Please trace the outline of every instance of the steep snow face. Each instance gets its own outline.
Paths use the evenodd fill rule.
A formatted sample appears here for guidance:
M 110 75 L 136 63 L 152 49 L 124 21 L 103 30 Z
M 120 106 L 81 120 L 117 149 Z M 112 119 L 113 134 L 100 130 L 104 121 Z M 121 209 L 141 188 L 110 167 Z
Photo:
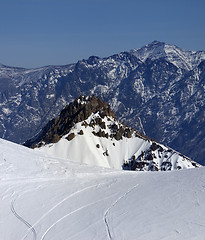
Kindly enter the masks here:
M 113 117 L 107 116 L 100 118 L 100 113 L 92 114 L 85 121 L 76 123 L 69 132 L 69 133 L 63 136 L 57 143 L 45 144 L 41 142 L 42 147 L 34 149 L 36 150 L 55 157 L 71 160 L 80 163 L 110 168 L 141 171 L 164 171 L 200 167 L 200 165 L 169 148 L 155 142 L 140 134 L 136 131 L 125 128 L 123 130 L 123 125 L 117 121 Z M 101 119 L 100 123 L 100 125 L 95 123 Z
M 165 47 L 165 43 L 160 42 L 156 41 L 155 41 L 150 44 L 146 45 L 143 47 L 139 49 L 134 49 L 130 51 L 131 53 L 137 57 L 142 61 L 144 62 L 149 58 L 154 60 L 162 57 L 166 57 Z
M 0 139 L 0 210 L 1 214 L 0 225 L 0 235 L 3 240 L 29 239 L 42 240 L 50 240 L 65 239 L 82 240 L 97 239 L 101 240 L 110 239 L 137 239 L 141 240 L 154 239 L 181 240 L 187 239 L 192 240 L 204 240 L 205 231 L 204 224 L 204 214 L 205 210 L 204 195 L 205 168 L 193 169 L 181 171 L 145 173 L 112 170 L 106 168 L 92 167 L 48 156 L 43 153 Z
M 94 96 L 80 96 L 62 110 L 58 117 L 49 121 L 47 125 L 35 136 L 24 143 L 25 146 L 36 148 L 40 147 L 40 151 L 46 152 L 52 156 L 59 157 L 65 159 L 71 159 L 79 163 L 84 163 L 92 165 L 118 169 L 149 171 L 163 171 L 199 167 L 200 165 L 179 153 L 156 142 L 132 128 L 127 127 L 125 123 L 120 123 L 116 118 L 109 105 L 98 97 Z
M 78 174 L 78 169 L 81 174 L 84 172 L 87 174 L 96 170 L 96 173 L 107 172 L 112 172 L 113 170 L 106 169 L 97 167 L 97 166 L 91 168 L 89 165 L 75 163 L 75 161 L 68 161 L 68 159 L 58 158 L 45 154 L 40 151 L 38 151 L 1 139 L 0 140 L 0 183 L 4 184 L 6 180 L 7 181 L 17 180 L 22 181 L 24 180 L 28 182 L 31 181 L 37 181 L 42 178 L 46 178 L 47 180 L 52 179 L 56 180 L 59 179 L 65 179 L 69 176 L 74 176 Z M 6 192 L 5 197 L 6 199 Z M 3 194 L 3 192 L 0 193 Z
M 168 61 L 172 63 L 179 68 L 185 69 L 190 71 L 191 70 L 195 68 L 199 65 L 201 61 L 205 60 L 205 51 L 198 51 L 200 52 L 192 51 L 186 51 L 181 49 L 176 46 L 168 44 L 161 42 L 155 41 L 139 49 L 134 49 L 129 52 L 131 53 L 137 57 L 142 61 L 144 62 L 149 58 L 152 60 L 163 58 L 167 59 Z

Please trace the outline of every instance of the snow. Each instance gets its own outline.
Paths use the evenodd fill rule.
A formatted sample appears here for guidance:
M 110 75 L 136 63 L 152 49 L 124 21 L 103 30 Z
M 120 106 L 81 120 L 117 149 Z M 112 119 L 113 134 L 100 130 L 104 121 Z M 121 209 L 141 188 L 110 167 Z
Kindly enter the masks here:
M 134 132 L 130 138 L 124 137 L 120 140 L 110 137 L 112 133 L 110 126 L 117 125 L 119 129 L 123 125 L 113 118 L 105 116 L 102 120 L 106 126 L 102 128 L 98 125 L 99 124 L 90 126 L 95 120 L 100 117 L 99 113 L 93 113 L 85 121 L 76 123 L 70 131 L 60 139 L 57 143 L 45 144 L 41 147 L 35 149 L 35 151 L 66 160 L 73 161 L 79 163 L 108 168 L 112 168 L 120 170 L 123 168 L 124 162 L 131 167 L 133 158 L 142 162 L 146 161 L 148 164 L 140 169 L 146 171 L 152 169 L 152 164 L 156 165 L 158 170 L 171 170 L 191 168 L 196 167 L 190 161 L 190 159 L 161 144 L 158 144 L 158 148 L 152 152 L 153 159 L 147 160 L 146 158 L 146 154 L 150 149 L 154 141 L 146 139 L 147 138 L 136 136 Z M 100 137 L 93 134 L 102 131 L 109 136 L 107 137 Z M 73 133 L 75 137 L 72 140 L 68 141 L 67 136 Z M 162 150 L 158 150 L 160 146 Z
M 9 115 L 11 112 L 12 111 L 8 108 L 2 108 L 2 112 L 3 110 L 4 114 Z
M 80 100 L 80 98 L 77 99 L 78 104 L 84 105 L 87 104 L 88 100 L 89 97 L 87 96 L 82 96 Z
M 95 166 L 107 167 L 110 168 L 121 169 L 123 164 L 124 160 L 128 160 L 136 151 L 136 148 L 140 153 L 146 148 L 149 143 L 144 143 L 144 140 L 136 138 L 125 139 L 121 141 L 113 140 L 101 137 L 94 136 L 91 131 L 96 130 L 96 131 L 100 130 L 96 128 L 95 129 L 88 127 L 82 126 L 82 122 L 76 124 L 73 128 L 73 130 L 69 132 L 69 134 L 73 132 L 77 136 L 69 142 L 66 138 L 68 134 L 63 137 L 60 141 L 55 144 L 49 144 L 44 146 L 39 149 L 34 150 L 46 153 L 48 155 L 70 160 Z M 104 120 L 107 126 L 108 125 L 115 121 L 110 117 L 111 121 L 108 121 L 106 116 Z M 94 114 L 86 120 L 88 123 L 92 121 L 92 119 L 97 117 L 98 115 Z M 82 129 L 85 134 L 81 135 L 76 134 Z M 110 133 L 108 127 L 105 131 L 105 133 Z M 97 144 L 99 144 L 100 148 L 96 148 Z M 108 157 L 106 154 L 107 151 Z
M 53 157 L 49 157 L 44 154 L 0 139 L 0 211 L 1 215 L 0 222 L 0 235 L 3 240 L 29 239 L 38 240 L 59 240 L 70 239 L 83 240 L 97 239 L 101 240 L 110 239 L 126 239 L 130 240 L 134 239 L 145 240 L 149 239 L 156 240 L 160 239 L 175 240 L 200 240 L 204 239 L 205 231 L 204 217 L 205 205 L 204 199 L 205 193 L 205 169 L 202 168 L 168 172 L 132 172 L 88 166 Z
M 205 59 L 205 51 L 197 51 L 199 52 L 191 51 L 186 51 L 177 47 L 177 46 L 172 45 L 161 42 L 155 41 L 150 44 L 146 45 L 143 47 L 139 49 L 134 49 L 129 52 L 131 53 L 137 57 L 142 61 L 144 62 L 149 58 L 153 60 L 165 57 L 169 61 L 179 68 L 185 69 L 190 71 L 191 70 L 198 66 L 201 61 Z
M 46 97 L 48 99 L 54 98 L 55 96 L 55 94 L 47 94 Z

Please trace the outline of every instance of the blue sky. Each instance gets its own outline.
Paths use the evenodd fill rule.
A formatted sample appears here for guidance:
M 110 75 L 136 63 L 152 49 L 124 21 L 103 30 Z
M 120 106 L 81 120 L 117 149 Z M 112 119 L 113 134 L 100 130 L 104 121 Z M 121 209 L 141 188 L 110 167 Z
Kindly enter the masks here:
M 176 45 L 186 50 L 205 50 L 205 35 L 204 18 L 205 0 L 174 0 L 170 1 L 162 0 L 61 0 L 0 0 L 0 63 L 7 65 L 31 68 L 47 65 L 55 65 L 68 64 L 93 55 L 104 57 L 123 51 L 141 47 L 144 45 L 156 40 Z

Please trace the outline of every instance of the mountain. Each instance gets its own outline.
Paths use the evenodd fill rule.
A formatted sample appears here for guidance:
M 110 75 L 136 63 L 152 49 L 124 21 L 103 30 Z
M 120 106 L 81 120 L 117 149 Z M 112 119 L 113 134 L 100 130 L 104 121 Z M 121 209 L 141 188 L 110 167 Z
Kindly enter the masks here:
M 152 140 L 135 130 L 119 122 L 116 118 L 109 105 L 96 96 L 81 96 L 68 105 L 63 109 L 58 117 L 52 120 L 33 138 L 27 141 L 24 145 L 33 148 L 37 148 L 48 155 L 71 160 L 80 163 L 111 168 L 141 171 L 162 171 L 200 167 L 200 165 L 179 153 Z
M 51 119 L 55 118 L 66 105 L 80 95 L 96 95 L 108 102 L 119 120 L 147 135 L 159 142 L 169 146 L 188 156 L 199 163 L 204 164 L 205 144 L 204 132 L 205 132 L 204 90 L 205 68 L 205 51 L 193 52 L 183 50 L 175 46 L 156 41 L 141 48 L 121 53 L 105 58 L 93 56 L 86 60 L 79 61 L 75 64 L 63 66 L 49 66 L 36 69 L 23 69 L 0 66 L 0 136 L 6 139 L 21 143 L 38 133 L 41 128 Z
M 134 49 L 130 51 L 130 52 L 142 61 L 144 62 L 148 59 L 150 59 L 153 61 L 162 58 L 176 66 L 177 68 L 181 69 L 192 70 L 198 66 L 204 59 L 205 61 L 205 51 L 186 51 L 176 46 L 168 44 L 161 42 L 155 41 L 139 49 Z
M 205 205 L 204 200 L 205 167 L 197 168 L 180 171 L 160 172 L 140 172 L 122 171 L 79 164 L 66 160 L 49 156 L 35 149 L 31 149 L 0 139 L 0 211 L 1 215 L 0 222 L 0 235 L 2 240 L 30 239 L 53 240 L 65 239 L 82 240 L 96 239 L 100 240 L 111 239 L 137 239 L 141 240 L 150 239 L 184 240 L 203 240 L 205 235 L 204 220 Z

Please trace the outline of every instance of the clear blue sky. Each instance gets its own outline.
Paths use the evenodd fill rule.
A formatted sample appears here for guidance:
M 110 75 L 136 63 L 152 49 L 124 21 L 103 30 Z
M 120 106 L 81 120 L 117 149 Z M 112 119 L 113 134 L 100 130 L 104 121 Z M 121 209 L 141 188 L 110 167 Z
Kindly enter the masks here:
M 72 63 L 84 58 L 94 55 L 105 57 L 123 51 L 141 47 L 144 45 L 156 40 L 176 45 L 187 50 L 205 50 L 205 26 L 204 21 L 205 0 L 94 0 L 0 0 L 0 63 L 11 66 L 30 67 L 36 67 L 54 64 L 59 65 Z

